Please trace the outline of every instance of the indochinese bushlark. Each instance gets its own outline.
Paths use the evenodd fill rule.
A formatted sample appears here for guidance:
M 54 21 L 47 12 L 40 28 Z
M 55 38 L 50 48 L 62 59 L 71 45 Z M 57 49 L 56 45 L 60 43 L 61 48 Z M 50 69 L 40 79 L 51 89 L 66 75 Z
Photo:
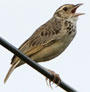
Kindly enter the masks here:
M 20 46 L 19 50 L 36 62 L 41 62 L 48 61 L 56 57 L 62 53 L 68 46 L 75 36 L 76 34 L 76 24 L 78 17 L 79 16 L 84 14 L 82 13 L 76 13 L 77 8 L 83 4 L 75 4 L 77 5 L 70 4 L 66 4 L 57 9 L 52 18 L 47 22 L 38 28 L 31 37 Z M 20 59 L 16 56 L 14 54 L 14 58 L 13 56 L 11 64 L 12 65 L 8 73 L 7 74 L 5 79 L 4 82 L 6 82 L 6 81 L 10 75 L 13 70 L 19 66 L 25 63 L 25 62 Z M 49 72 L 51 72 L 54 76 L 55 77 L 57 78 L 57 75 L 58 77 L 59 82 L 60 80 L 60 79 L 58 75 L 59 74 L 56 74 L 53 72 L 49 70 Z

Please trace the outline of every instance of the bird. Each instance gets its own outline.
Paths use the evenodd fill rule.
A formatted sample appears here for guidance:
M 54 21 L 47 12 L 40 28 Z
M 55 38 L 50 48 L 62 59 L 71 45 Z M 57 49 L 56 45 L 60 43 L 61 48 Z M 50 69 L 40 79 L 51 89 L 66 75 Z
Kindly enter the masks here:
M 77 8 L 81 6 L 82 5 L 84 4 L 82 3 L 78 3 L 80 4 L 65 4 L 59 7 L 55 12 L 51 18 L 45 23 L 38 28 L 36 30 L 20 47 L 18 49 L 27 56 L 33 60 L 38 63 L 41 62 L 49 61 L 50 60 L 60 55 L 69 45 L 71 43 L 77 32 L 76 24 L 78 19 L 78 16 L 85 14 L 83 13 L 76 13 Z M 20 59 L 20 58 L 15 55 L 14 55 L 11 61 L 11 67 L 8 72 L 4 80 L 4 82 L 5 84 L 10 75 L 13 71 L 13 70 L 22 65 L 26 63 Z M 58 78 L 59 83 L 60 82 L 60 78 L 57 73 L 56 73 L 51 70 L 47 69 L 51 74 L 53 74 L 55 78 L 53 79 Z

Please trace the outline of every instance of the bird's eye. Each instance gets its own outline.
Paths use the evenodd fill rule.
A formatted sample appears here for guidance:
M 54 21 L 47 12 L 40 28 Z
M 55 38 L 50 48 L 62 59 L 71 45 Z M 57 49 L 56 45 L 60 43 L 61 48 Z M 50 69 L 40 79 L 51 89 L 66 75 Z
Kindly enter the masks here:
M 66 11 L 69 9 L 66 7 L 64 7 L 63 10 Z

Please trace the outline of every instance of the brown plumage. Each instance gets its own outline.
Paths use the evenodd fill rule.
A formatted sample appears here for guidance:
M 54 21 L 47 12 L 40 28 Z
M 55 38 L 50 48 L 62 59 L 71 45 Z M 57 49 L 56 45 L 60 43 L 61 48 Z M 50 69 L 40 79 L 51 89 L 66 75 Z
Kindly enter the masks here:
M 83 4 L 72 5 L 74 4 L 67 4 L 62 6 L 58 9 L 57 9 L 52 18 L 47 22 L 37 29 L 33 35 L 26 41 L 20 46 L 19 50 L 29 57 L 33 60 L 37 62 L 42 62 L 50 60 L 54 58 L 63 52 L 72 40 L 74 37 L 76 33 L 76 25 L 77 17 L 82 14 L 81 13 L 77 14 L 78 13 L 75 13 L 77 8 L 81 5 Z M 10 75 L 13 70 L 17 67 L 25 63 L 21 60 L 16 56 L 15 55 L 12 59 L 11 65 L 12 65 L 4 81 L 5 83 L 6 81 Z

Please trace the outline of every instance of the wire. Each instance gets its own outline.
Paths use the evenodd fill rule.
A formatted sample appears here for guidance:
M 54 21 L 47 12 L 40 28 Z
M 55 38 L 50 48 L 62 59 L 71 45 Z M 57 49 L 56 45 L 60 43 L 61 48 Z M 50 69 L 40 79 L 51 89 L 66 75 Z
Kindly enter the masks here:
M 40 65 L 34 61 L 32 61 L 29 57 L 25 55 L 15 47 L 11 44 L 2 38 L 0 36 L 0 44 L 7 49 L 13 53 L 17 56 L 24 61 L 29 65 L 35 69 L 43 75 L 51 80 L 53 80 L 53 78 L 54 78 L 52 74 L 45 69 Z M 61 83 L 60 81 L 59 87 L 60 87 L 66 91 L 69 92 L 78 92 L 72 88 L 61 80 Z

